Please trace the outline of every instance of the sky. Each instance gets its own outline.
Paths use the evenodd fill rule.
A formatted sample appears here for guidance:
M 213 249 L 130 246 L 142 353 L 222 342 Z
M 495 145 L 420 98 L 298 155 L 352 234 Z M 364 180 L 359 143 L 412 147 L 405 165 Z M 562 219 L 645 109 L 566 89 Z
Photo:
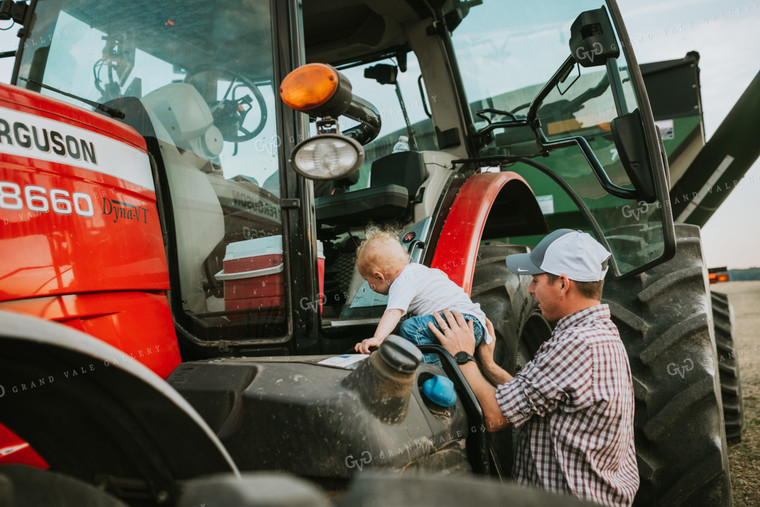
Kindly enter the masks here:
M 639 63 L 682 58 L 690 51 L 700 52 L 701 90 L 706 136 L 708 140 L 719 126 L 732 107 L 760 69 L 760 0 L 618 0 Z M 709 267 L 725 266 L 735 269 L 760 266 L 760 161 L 754 164 L 720 208 L 706 224 L 702 232 L 704 254 Z M 17 44 L 17 27 L 0 32 L 0 51 L 14 50 Z M 0 60 L 0 82 L 9 82 L 12 68 L 12 58 Z M 0 29 L 7 27 L 9 22 L 0 22 Z
M 751 81 L 760 70 L 760 0 L 619 0 L 619 6 L 629 32 L 639 63 L 681 58 L 688 52 L 694 50 L 700 53 L 700 66 L 701 93 L 706 136 L 708 141 Z M 704 254 L 709 267 L 727 266 L 734 269 L 760 266 L 760 161 L 757 161 L 703 228 L 702 234 Z

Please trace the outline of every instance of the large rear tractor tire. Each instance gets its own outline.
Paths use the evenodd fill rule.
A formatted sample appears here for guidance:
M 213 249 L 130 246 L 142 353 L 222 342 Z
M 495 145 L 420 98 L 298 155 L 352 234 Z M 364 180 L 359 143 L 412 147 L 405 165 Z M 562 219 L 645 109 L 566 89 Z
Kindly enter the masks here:
M 480 304 L 487 317 L 492 321 L 497 335 L 496 340 L 495 359 L 498 364 L 514 376 L 530 359 L 544 341 L 550 337 L 552 328 L 542 316 L 528 290 L 531 278 L 513 273 L 508 269 L 505 262 L 506 256 L 531 251 L 525 246 L 495 242 L 481 244 L 474 272 L 473 287 L 471 296 L 473 301 Z
M 733 307 L 729 302 L 727 294 L 712 291 L 711 295 L 713 319 L 719 367 L 719 374 L 721 389 L 726 436 L 728 443 L 732 444 L 740 442 L 744 423 L 744 415 L 738 358 L 735 337 L 735 320 Z
M 636 402 L 635 422 L 636 444 L 641 484 L 633 505 L 660 506 L 728 506 L 732 504 L 725 432 L 722 414 L 721 394 L 709 289 L 698 227 L 678 224 L 676 228 L 677 252 L 674 258 L 639 275 L 622 280 L 607 280 L 602 300 L 609 305 L 630 358 Z
M 552 328 L 542 316 L 528 290 L 531 278 L 513 273 L 507 268 L 505 261 L 507 255 L 529 252 L 528 247 L 496 242 L 481 244 L 474 272 L 472 300 L 480 304 L 481 308 L 494 325 L 496 343 L 494 354 L 495 361 L 512 375 L 516 374 L 533 355 L 543 342 L 551 336 Z M 494 457 L 495 466 L 501 476 L 510 477 L 513 458 L 512 431 L 502 431 L 489 434 L 489 441 L 497 456 Z

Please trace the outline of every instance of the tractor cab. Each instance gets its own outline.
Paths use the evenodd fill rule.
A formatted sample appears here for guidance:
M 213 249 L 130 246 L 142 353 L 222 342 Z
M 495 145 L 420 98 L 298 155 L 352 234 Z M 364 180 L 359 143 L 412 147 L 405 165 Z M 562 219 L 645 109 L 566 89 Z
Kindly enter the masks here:
M 99 112 L 131 126 L 144 137 L 151 159 L 169 269 L 171 308 L 177 327 L 190 344 L 216 347 L 235 336 L 276 343 L 289 334 L 284 285 L 284 233 L 281 200 L 286 195 L 282 188 L 283 144 L 296 133 L 284 134 L 278 97 L 278 52 L 273 34 L 274 14 L 269 3 L 233 1 L 217 2 L 107 2 L 64 0 L 36 4 L 33 22 L 27 26 L 28 36 L 19 50 L 15 81 L 19 86 Z M 256 291 L 237 282 L 247 275 L 268 281 L 269 287 Z M 131 200 L 108 195 L 96 197 L 107 207 Z
M 134 128 L 146 140 L 167 258 L 172 314 L 183 345 L 202 354 L 232 351 L 270 353 L 343 352 L 371 330 L 384 309 L 384 299 L 370 290 L 355 270 L 355 251 L 368 224 L 395 228 L 414 261 L 441 268 L 469 291 L 478 242 L 495 239 L 514 242 L 562 225 L 590 230 L 611 249 L 617 275 L 637 272 L 673 253 L 663 165 L 638 71 L 616 22 L 620 13 L 596 0 L 570 5 L 554 0 L 519 7 L 496 2 L 439 1 L 425 6 L 409 1 L 199 2 L 54 0 L 31 3 L 14 74 L 16 85 L 99 112 Z M 329 109 L 289 104 L 282 93 L 282 80 L 305 64 L 321 64 L 343 88 L 343 107 Z M 325 167 L 334 148 L 305 149 L 329 140 L 352 139 L 350 172 L 313 176 L 301 170 L 299 160 L 311 157 Z M 94 196 L 99 213 L 130 216 L 129 199 L 115 194 Z M 446 220 L 467 196 L 477 217 L 458 225 Z M 460 191 L 473 176 L 479 190 Z

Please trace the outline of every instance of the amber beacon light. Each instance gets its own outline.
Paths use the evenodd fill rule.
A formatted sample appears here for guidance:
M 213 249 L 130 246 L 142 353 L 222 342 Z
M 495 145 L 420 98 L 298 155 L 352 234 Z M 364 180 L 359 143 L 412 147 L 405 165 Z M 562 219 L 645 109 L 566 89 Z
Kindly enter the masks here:
M 328 65 L 319 63 L 313 63 L 299 67 L 288 74 L 283 80 L 280 87 L 280 95 L 284 103 L 290 108 L 316 116 L 337 116 L 345 112 L 351 101 L 352 96 L 350 82 L 334 68 Z
M 319 134 L 300 143 L 294 148 L 289 161 L 296 172 L 310 179 L 323 180 L 330 180 L 342 178 L 358 170 L 364 159 L 364 150 L 357 141 L 338 132 L 334 119 L 347 111 L 353 98 L 350 82 L 334 68 L 325 64 L 314 63 L 305 65 L 294 70 L 283 79 L 280 88 L 280 95 L 284 103 L 292 109 L 306 113 L 313 117 L 322 117 L 323 121 L 317 121 Z M 320 123 L 329 127 L 320 129 Z

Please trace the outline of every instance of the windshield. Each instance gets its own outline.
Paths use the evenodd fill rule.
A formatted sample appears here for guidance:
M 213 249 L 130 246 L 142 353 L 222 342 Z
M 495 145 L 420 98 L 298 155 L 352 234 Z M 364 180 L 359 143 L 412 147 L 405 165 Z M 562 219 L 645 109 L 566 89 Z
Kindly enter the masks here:
M 570 55 L 571 26 L 580 12 L 599 9 L 604 5 L 598 0 L 571 2 L 554 0 L 526 3 L 485 0 L 482 5 L 471 7 L 468 14 L 452 35 L 458 63 L 477 129 L 482 129 L 492 122 L 525 120 L 533 100 L 544 85 Z M 638 269 L 662 256 L 664 251 L 662 207 L 659 202 L 643 202 L 636 198 L 627 199 L 611 195 L 600 183 L 586 156 L 579 146 L 567 146 L 544 153 L 530 128 L 495 128 L 480 150 L 480 157 L 512 157 L 513 161 L 501 168 L 519 173 L 526 179 L 537 196 L 550 228 L 570 227 L 593 230 L 611 251 L 617 272 L 623 274 Z M 576 136 L 583 136 L 612 184 L 625 189 L 633 189 L 613 139 L 610 123 L 617 117 L 634 111 L 638 106 L 622 51 L 620 57 L 610 59 L 606 65 L 586 67 L 578 65 L 546 96 L 538 110 L 538 118 L 546 143 Z M 515 160 L 519 155 L 545 166 L 542 171 L 531 165 Z M 593 58 L 594 53 L 575 55 L 578 59 Z
M 125 114 L 124 121 L 143 133 L 159 168 L 159 178 L 171 204 L 167 225 L 177 268 L 172 274 L 172 297 L 175 316 L 195 336 L 205 339 L 222 339 L 232 332 L 240 336 L 280 336 L 286 333 L 279 195 L 279 139 L 274 111 L 277 90 L 273 74 L 273 53 L 269 3 L 240 0 L 158 2 L 154 1 L 104 2 L 89 0 L 54 0 L 39 3 L 18 71 L 18 84 L 64 101 L 88 108 L 82 101 L 60 94 L 56 90 L 118 109 Z M 267 290 L 256 290 L 264 280 L 268 281 Z

